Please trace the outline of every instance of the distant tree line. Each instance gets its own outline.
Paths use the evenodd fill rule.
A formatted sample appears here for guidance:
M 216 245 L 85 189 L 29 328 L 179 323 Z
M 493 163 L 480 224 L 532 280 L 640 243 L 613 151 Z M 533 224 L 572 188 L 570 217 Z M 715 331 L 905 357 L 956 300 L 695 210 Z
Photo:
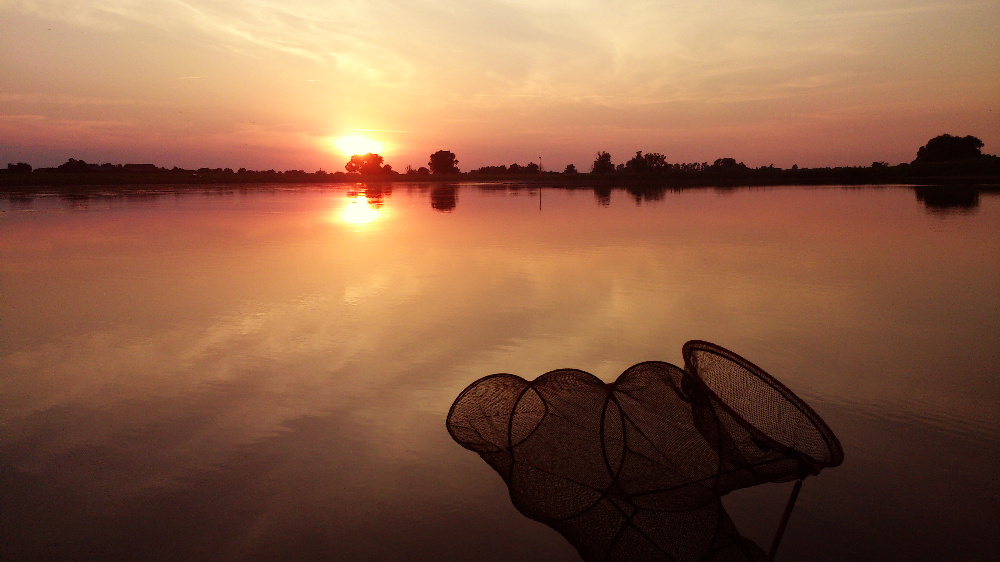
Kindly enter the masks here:
M 525 165 L 521 165 L 517 163 L 513 163 L 509 165 L 489 166 L 485 166 L 471 171 L 470 173 L 475 175 L 486 176 L 497 175 L 502 176 L 509 175 L 513 176 L 526 175 L 537 175 L 541 173 L 541 168 L 539 164 L 532 162 Z
M 605 151 L 597 152 L 588 173 L 580 173 L 574 164 L 568 164 L 562 173 L 544 171 L 538 163 L 482 166 L 466 174 L 484 178 L 512 178 L 529 181 L 534 177 L 568 184 L 593 182 L 631 184 L 669 183 L 675 185 L 821 183 L 878 183 L 952 177 L 985 178 L 990 181 L 1000 181 L 1000 157 L 982 154 L 983 141 L 973 136 L 960 137 L 944 134 L 935 137 L 919 148 L 914 161 L 893 166 L 881 161 L 872 162 L 871 166 L 826 168 L 778 168 L 772 165 L 752 168 L 732 157 L 718 158 L 713 162 L 671 163 L 663 153 L 638 151 L 627 161 L 615 164 L 610 153 Z M 230 168 L 168 169 L 149 164 L 92 164 L 72 158 L 55 168 L 34 168 L 25 162 L 9 163 L 5 170 L 0 169 L 0 185 L 58 185 L 172 183 L 350 182 L 362 177 L 367 181 L 390 180 L 401 175 L 377 153 L 354 154 L 344 166 L 345 172 L 327 173 L 321 169 L 315 172 L 234 169 Z M 429 156 L 427 165 L 415 169 L 407 165 L 405 172 L 407 180 L 437 179 L 462 175 L 455 152 L 439 149 Z
M 824 171 L 871 169 L 885 173 L 891 170 L 920 171 L 935 171 L 927 165 L 938 164 L 948 164 L 944 167 L 938 166 L 938 170 L 971 171 L 996 171 L 998 157 L 982 154 L 983 141 L 973 136 L 957 137 L 946 134 L 932 138 L 926 145 L 919 148 L 915 160 L 894 166 L 878 160 L 869 167 L 811 169 Z M 757 172 L 780 172 L 785 171 L 772 165 L 752 168 L 732 158 L 720 158 L 711 163 L 668 163 L 664 155 L 656 152 L 644 154 L 638 150 L 634 157 L 623 163 L 614 164 L 609 152 L 598 152 L 591 166 L 591 173 L 597 175 L 626 175 L 638 177 L 701 174 L 733 176 L 753 176 Z M 786 171 L 806 174 L 807 170 L 800 170 L 796 164 Z

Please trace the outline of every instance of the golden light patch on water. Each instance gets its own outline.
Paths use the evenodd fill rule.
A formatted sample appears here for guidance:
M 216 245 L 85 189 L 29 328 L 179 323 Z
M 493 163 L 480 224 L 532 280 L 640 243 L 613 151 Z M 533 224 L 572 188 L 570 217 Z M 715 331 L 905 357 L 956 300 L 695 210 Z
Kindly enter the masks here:
M 350 199 L 347 205 L 340 213 L 340 219 L 344 222 L 355 225 L 364 225 L 375 221 L 380 215 L 380 211 L 369 204 L 368 197 L 364 194 L 360 194 Z

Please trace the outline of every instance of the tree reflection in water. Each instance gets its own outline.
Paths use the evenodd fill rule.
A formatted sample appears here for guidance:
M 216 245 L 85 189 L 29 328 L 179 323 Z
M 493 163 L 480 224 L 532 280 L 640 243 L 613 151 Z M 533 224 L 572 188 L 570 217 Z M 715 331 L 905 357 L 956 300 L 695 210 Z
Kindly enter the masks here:
M 357 225 L 367 224 L 377 219 L 384 204 L 385 195 L 391 195 L 391 186 L 379 186 L 369 187 L 364 185 L 361 189 L 352 189 L 347 192 L 348 204 L 341 213 L 341 218 L 346 222 Z
M 431 205 L 433 209 L 443 212 L 451 212 L 457 206 L 458 190 L 455 185 L 447 184 L 440 184 L 433 187 L 430 194 Z
M 915 194 L 918 200 L 923 203 L 927 211 L 931 213 L 962 212 L 971 212 L 978 208 L 980 201 L 980 189 L 974 186 L 960 185 L 932 185 L 930 186 L 918 186 L 914 187 Z

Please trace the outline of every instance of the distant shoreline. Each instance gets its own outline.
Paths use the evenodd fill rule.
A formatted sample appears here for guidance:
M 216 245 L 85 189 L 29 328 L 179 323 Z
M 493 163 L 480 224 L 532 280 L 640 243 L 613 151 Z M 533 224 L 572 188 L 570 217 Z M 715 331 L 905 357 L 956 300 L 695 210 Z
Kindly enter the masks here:
M 30 192 L 42 188 L 53 188 L 63 191 L 89 191 L 95 188 L 144 188 L 151 186 L 256 185 L 265 184 L 306 184 L 467 183 L 539 185 L 573 188 L 662 188 L 806 185 L 882 185 L 886 184 L 992 186 L 1000 185 L 1000 159 L 984 161 L 874 167 L 815 168 L 790 169 L 768 168 L 748 169 L 731 172 L 702 171 L 641 174 L 616 173 L 610 174 L 544 172 L 531 174 L 521 173 L 496 174 L 466 173 L 443 175 L 411 174 L 388 174 L 366 175 L 357 174 L 291 171 L 257 171 L 157 169 L 153 171 L 68 171 L 45 169 L 23 172 L 0 170 L 0 193 Z
M 461 173 L 453 151 L 440 150 L 430 155 L 428 166 L 400 173 L 384 163 L 384 157 L 374 153 L 353 155 L 342 171 L 330 173 L 321 169 L 315 172 L 210 168 L 187 169 L 159 167 L 151 163 L 131 164 L 94 164 L 72 158 L 58 167 L 34 169 L 29 163 L 9 163 L 6 169 L 0 169 L 0 192 L 21 192 L 40 187 L 86 190 L 93 187 L 167 185 L 340 184 L 408 182 L 413 183 L 447 183 L 454 182 L 539 184 L 566 187 L 605 189 L 619 187 L 637 191 L 697 187 L 727 187 L 783 185 L 875 185 L 894 184 L 975 186 L 1000 184 L 1000 157 L 982 153 L 983 142 L 972 135 L 961 137 L 944 134 L 933 138 L 919 148 L 915 161 L 891 166 L 885 162 L 873 162 L 870 166 L 803 168 L 794 165 L 788 169 L 766 166 L 751 168 L 733 158 L 720 158 L 711 163 L 668 163 L 664 154 L 637 152 L 629 161 L 615 165 L 609 152 L 598 152 L 589 173 L 581 173 L 570 163 L 562 173 L 542 170 L 541 164 L 488 166 Z

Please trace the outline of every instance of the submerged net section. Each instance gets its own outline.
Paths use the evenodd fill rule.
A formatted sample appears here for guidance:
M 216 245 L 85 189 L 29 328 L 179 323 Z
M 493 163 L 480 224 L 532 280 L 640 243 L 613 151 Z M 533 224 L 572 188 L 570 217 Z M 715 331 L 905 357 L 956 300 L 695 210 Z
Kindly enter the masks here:
M 766 482 L 791 480 L 841 462 L 844 455 L 831 431 L 809 407 L 765 372 L 735 354 L 707 342 L 688 342 L 684 348 L 686 370 L 664 362 L 642 362 L 626 370 L 610 385 L 590 374 L 573 368 L 551 371 L 530 382 L 510 374 L 491 375 L 473 383 L 458 396 L 448 415 L 447 428 L 457 443 L 476 452 L 505 479 L 513 504 L 525 515 L 553 527 L 570 541 L 585 560 L 766 560 L 760 547 L 741 537 L 721 503 L 721 496 L 733 490 Z

